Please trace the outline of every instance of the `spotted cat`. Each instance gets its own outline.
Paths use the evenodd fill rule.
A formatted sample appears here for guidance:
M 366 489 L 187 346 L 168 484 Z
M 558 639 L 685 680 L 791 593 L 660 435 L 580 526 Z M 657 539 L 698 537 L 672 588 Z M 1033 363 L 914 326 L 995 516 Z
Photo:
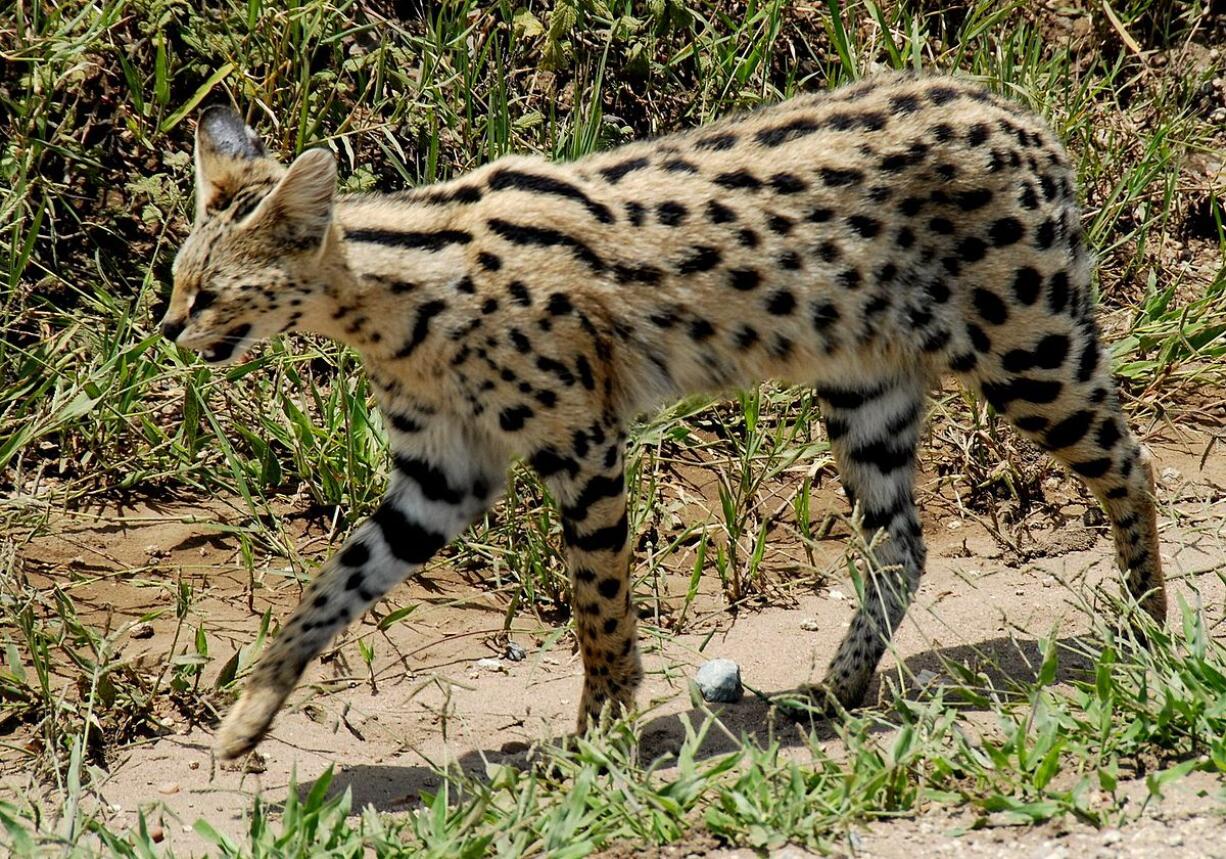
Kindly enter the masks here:
M 641 674 L 628 572 L 630 560 L 623 465 L 627 424 L 638 415 L 693 392 L 727 390 L 770 379 L 815 386 L 843 484 L 870 532 L 885 531 L 864 597 L 822 688 L 847 707 L 858 703 L 921 577 L 926 555 L 913 496 L 914 457 L 928 390 L 940 374 L 952 373 L 1086 483 L 1107 511 L 1127 589 L 1158 620 L 1166 611 L 1148 454 L 1126 427 L 1093 318 L 1091 271 L 1069 160 L 1053 133 L 1029 111 L 958 78 L 887 75 L 824 94 L 802 96 L 701 128 L 560 164 L 523 156 L 505 157 L 456 180 L 400 193 L 336 196 L 334 156 L 324 148 L 306 151 L 285 169 L 233 111 L 212 107 L 200 116 L 196 139 L 197 219 L 175 262 L 173 296 L 162 326 L 166 336 L 215 364 L 237 361 L 261 339 L 292 330 L 324 334 L 359 350 L 389 430 L 393 467 L 387 498 L 326 565 L 249 677 L 244 693 L 219 730 L 219 752 L 231 758 L 256 746 L 307 665 L 343 628 L 455 538 L 499 497 L 511 458 L 526 458 L 559 501 L 578 643 L 585 670 L 579 729 L 606 707 L 631 707 Z

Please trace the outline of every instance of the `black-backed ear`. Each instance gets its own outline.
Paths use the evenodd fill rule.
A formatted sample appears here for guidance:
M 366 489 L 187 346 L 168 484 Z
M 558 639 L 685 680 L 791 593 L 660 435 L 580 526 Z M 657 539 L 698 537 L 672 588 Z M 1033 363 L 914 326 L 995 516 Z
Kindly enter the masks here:
M 197 220 L 210 210 L 226 203 L 245 183 L 251 162 L 268 158 L 266 151 L 256 132 L 247 126 L 236 112 L 225 106 L 212 106 L 202 112 L 198 121 L 195 140 Z
M 263 224 L 279 231 L 288 243 L 297 248 L 306 249 L 318 246 L 323 240 L 331 224 L 337 172 L 335 158 L 327 148 L 315 148 L 303 152 L 290 166 L 287 172 L 250 217 L 250 222 Z

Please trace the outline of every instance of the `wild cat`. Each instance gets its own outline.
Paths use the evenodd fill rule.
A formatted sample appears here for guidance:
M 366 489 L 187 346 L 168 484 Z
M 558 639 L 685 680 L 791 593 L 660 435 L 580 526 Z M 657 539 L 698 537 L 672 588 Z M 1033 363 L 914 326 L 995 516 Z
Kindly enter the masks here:
M 1107 510 L 1127 588 L 1150 615 L 1162 620 L 1165 607 L 1149 458 L 1124 421 L 1093 318 L 1090 253 L 1085 245 L 1069 159 L 1050 129 L 1028 111 L 957 78 L 886 75 L 826 94 L 798 97 L 708 126 L 560 164 L 522 155 L 504 158 L 452 181 L 401 193 L 336 196 L 334 157 L 325 148 L 306 151 L 285 169 L 232 110 L 212 107 L 200 116 L 196 140 L 197 218 L 175 262 L 173 296 L 162 326 L 165 335 L 215 365 L 239 360 L 260 340 L 286 331 L 316 331 L 359 351 L 389 430 L 393 467 L 386 499 L 322 570 L 255 668 L 219 733 L 219 752 L 231 758 L 257 745 L 307 665 L 337 633 L 458 535 L 498 499 L 512 458 L 526 458 L 559 501 L 577 637 L 585 672 L 578 727 L 582 730 L 606 707 L 630 708 L 641 676 L 629 575 L 630 554 L 623 466 L 627 425 L 638 415 L 693 392 L 727 390 L 770 379 L 815 386 L 844 486 L 869 532 L 885 531 L 864 599 L 829 668 L 823 690 L 847 707 L 858 704 L 923 572 L 925 551 L 913 496 L 915 453 L 928 390 L 941 374 L 952 373 L 1086 483 Z

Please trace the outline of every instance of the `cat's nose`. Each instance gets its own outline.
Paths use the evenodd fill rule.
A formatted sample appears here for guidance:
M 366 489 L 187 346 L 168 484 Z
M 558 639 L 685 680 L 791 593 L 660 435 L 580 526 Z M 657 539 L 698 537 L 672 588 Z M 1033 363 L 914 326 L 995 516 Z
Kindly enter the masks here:
M 172 320 L 168 318 L 161 323 L 161 331 L 164 336 L 171 341 L 175 341 L 185 328 L 185 322 Z

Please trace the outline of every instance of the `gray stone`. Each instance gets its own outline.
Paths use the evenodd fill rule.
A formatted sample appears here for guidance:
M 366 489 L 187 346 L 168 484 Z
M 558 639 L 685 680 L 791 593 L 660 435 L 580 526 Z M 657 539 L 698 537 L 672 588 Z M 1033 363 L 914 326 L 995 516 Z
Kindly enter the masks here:
M 729 659 L 714 659 L 705 663 L 698 669 L 695 680 L 704 699 L 709 702 L 718 703 L 734 703 L 740 700 L 743 695 L 739 664 Z

